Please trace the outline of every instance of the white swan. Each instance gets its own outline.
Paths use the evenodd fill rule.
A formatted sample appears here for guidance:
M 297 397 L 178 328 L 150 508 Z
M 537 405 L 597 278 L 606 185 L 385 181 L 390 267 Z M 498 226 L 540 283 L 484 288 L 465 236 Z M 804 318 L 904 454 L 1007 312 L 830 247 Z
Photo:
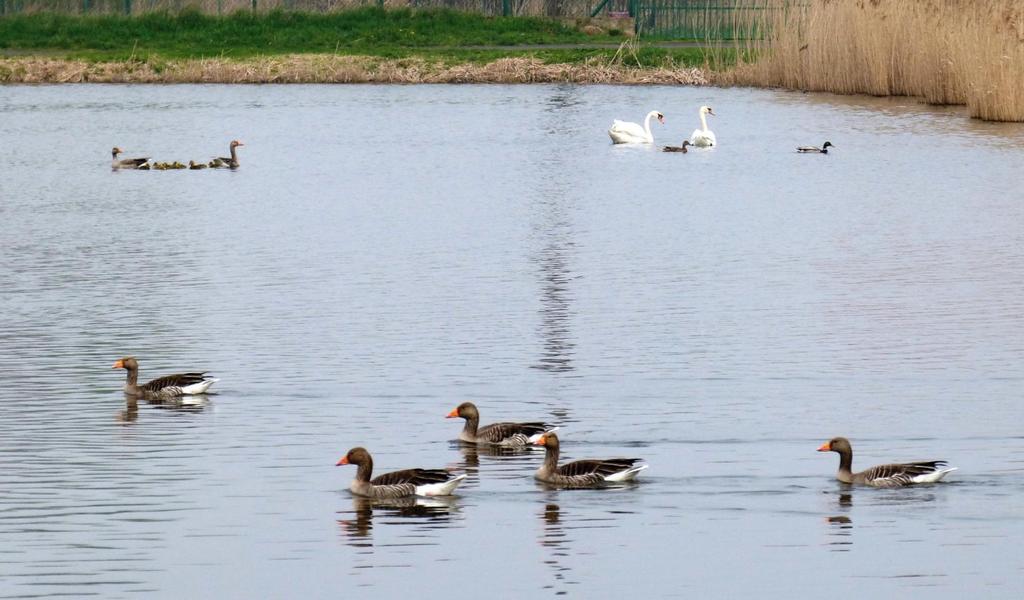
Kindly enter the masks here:
M 701 128 L 695 130 L 691 136 L 690 143 L 695 146 L 700 147 L 709 147 L 717 145 L 716 135 L 708 129 L 705 115 L 708 114 L 715 116 L 710 106 L 701 106 L 699 112 L 701 123 Z
M 656 110 L 648 113 L 645 118 L 643 127 L 636 123 L 614 120 L 612 127 L 607 131 L 614 144 L 637 143 L 653 143 L 654 139 L 650 127 L 650 121 L 652 117 L 656 117 L 660 123 L 664 124 L 664 115 Z

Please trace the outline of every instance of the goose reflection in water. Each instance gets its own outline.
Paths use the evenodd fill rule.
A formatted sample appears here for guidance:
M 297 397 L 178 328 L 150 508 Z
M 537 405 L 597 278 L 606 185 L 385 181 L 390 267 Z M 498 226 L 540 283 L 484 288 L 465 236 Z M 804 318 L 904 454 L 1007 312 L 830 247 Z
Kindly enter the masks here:
M 507 461 L 498 469 L 507 473 L 509 478 L 521 478 L 523 468 L 532 468 L 533 464 L 540 453 L 535 450 L 533 446 L 517 447 L 505 447 L 473 444 L 462 442 L 454 442 L 453 446 L 462 454 L 462 460 L 448 466 L 454 469 L 463 471 L 468 475 L 467 484 L 477 485 L 479 481 L 480 457 L 485 455 L 489 460 L 500 461 Z M 498 479 L 505 478 L 502 474 L 494 474 Z
M 206 394 L 167 399 L 152 399 L 146 400 L 146 404 L 158 410 L 168 410 L 180 412 L 201 412 L 208 406 L 209 400 Z M 139 404 L 137 398 L 129 394 L 125 394 L 125 408 L 115 414 L 115 421 L 125 424 L 135 423 L 139 416 Z
M 373 521 L 376 517 L 379 525 L 406 523 L 410 520 L 418 520 L 422 522 L 422 527 L 417 527 L 416 531 L 442 528 L 450 524 L 451 517 L 458 512 L 457 497 L 452 496 L 438 497 L 408 497 L 392 499 L 376 499 L 353 496 L 352 519 L 338 519 L 337 522 L 344 536 L 350 539 L 348 544 L 359 547 L 372 546 Z M 417 536 L 417 544 L 422 543 L 422 536 Z
M 554 580 L 554 584 L 543 586 L 547 589 L 555 589 L 556 595 L 563 595 L 568 592 L 562 586 L 579 583 L 568 579 L 572 568 L 562 562 L 571 556 L 569 545 L 570 540 L 562 523 L 563 515 L 560 506 L 554 502 L 548 501 L 544 506 L 540 514 L 542 525 L 542 532 L 539 542 L 544 550 L 541 554 L 543 558 L 543 563 L 551 569 Z

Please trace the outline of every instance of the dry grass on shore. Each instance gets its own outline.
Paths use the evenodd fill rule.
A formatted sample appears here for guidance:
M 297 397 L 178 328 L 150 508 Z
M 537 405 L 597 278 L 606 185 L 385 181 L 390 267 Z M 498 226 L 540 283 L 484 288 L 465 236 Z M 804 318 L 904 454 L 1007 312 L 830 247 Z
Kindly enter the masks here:
M 25 57 L 0 59 L 0 83 L 362 83 L 554 83 L 679 84 L 700 85 L 707 84 L 704 71 L 693 68 L 642 68 L 630 66 L 620 61 L 592 60 L 582 64 L 547 64 L 535 58 L 502 58 L 486 64 L 468 64 L 448 65 L 419 58 L 401 59 L 384 59 L 360 56 L 320 55 L 289 55 L 241 60 L 214 59 L 169 61 L 160 65 L 135 61 L 101 62 Z
M 932 104 L 965 104 L 972 117 L 1001 121 L 1024 121 L 1024 4 L 1018 0 L 924 0 L 909 2 L 898 0 L 812 0 L 802 7 L 780 0 L 763 0 L 769 33 L 763 40 L 742 42 L 739 50 L 757 58 L 723 71 L 715 78 L 717 83 L 760 86 L 780 86 L 795 89 L 841 93 L 917 96 Z

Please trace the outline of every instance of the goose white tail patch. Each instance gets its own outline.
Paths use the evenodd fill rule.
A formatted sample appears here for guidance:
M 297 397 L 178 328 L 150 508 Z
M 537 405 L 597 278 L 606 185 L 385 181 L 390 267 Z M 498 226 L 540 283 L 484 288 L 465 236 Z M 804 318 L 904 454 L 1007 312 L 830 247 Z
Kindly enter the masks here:
M 450 495 L 467 476 L 465 473 L 442 483 L 420 485 L 415 488 L 415 494 L 419 496 L 445 496 Z
M 605 481 L 612 482 L 625 482 L 634 480 L 640 472 L 648 468 L 649 465 L 644 464 L 621 471 L 605 477 Z
M 915 483 L 932 483 L 940 481 L 950 472 L 958 470 L 958 467 L 949 467 L 951 468 L 940 469 L 933 472 L 916 476 L 911 480 Z
M 216 378 L 210 378 L 194 384 L 186 386 L 181 388 L 181 393 L 185 395 L 201 394 L 205 393 L 207 389 L 220 380 Z

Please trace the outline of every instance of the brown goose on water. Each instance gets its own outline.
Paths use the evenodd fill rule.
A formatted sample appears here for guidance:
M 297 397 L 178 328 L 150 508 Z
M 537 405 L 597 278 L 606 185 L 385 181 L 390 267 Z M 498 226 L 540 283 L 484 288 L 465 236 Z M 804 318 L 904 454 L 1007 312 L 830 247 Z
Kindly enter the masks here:
M 208 388 L 219 380 L 215 378 L 208 377 L 202 372 L 197 372 L 169 375 L 152 380 L 142 385 L 138 385 L 138 361 L 133 357 L 125 357 L 115 362 L 112 369 L 127 369 L 127 380 L 123 390 L 127 395 L 152 399 L 169 399 L 184 395 L 204 394 Z
M 138 169 L 144 165 L 149 161 L 149 157 L 143 158 L 118 159 L 118 155 L 124 152 L 119 148 L 115 146 L 112 150 L 112 170 L 129 169 Z
M 356 476 L 350 486 L 350 491 L 356 495 L 379 499 L 389 499 L 416 496 L 449 496 L 466 477 L 465 473 L 454 477 L 447 471 L 442 469 L 407 469 L 384 474 L 372 479 L 373 460 L 368 451 L 360 446 L 349 450 L 347 454 L 337 462 L 336 466 L 353 464 L 358 466 Z
M 237 157 L 236 148 L 244 145 L 243 143 L 236 140 L 231 141 L 229 146 L 230 152 L 230 157 L 218 157 L 212 160 L 209 164 L 210 167 L 215 168 L 227 167 L 233 169 L 237 169 L 240 165 L 239 161 Z
M 545 461 L 535 474 L 535 479 L 563 488 L 593 488 L 631 481 L 643 470 L 647 468 L 646 464 L 637 465 L 641 458 L 616 458 L 596 460 L 591 459 L 575 461 L 559 466 L 559 439 L 555 433 L 545 433 L 533 444 L 545 447 Z
M 831 451 L 840 454 L 840 464 L 837 476 L 838 481 L 849 484 L 861 484 L 876 487 L 895 487 L 923 483 L 931 483 L 939 481 L 947 474 L 958 469 L 954 467 L 947 467 L 946 461 L 927 461 L 908 463 L 878 465 L 857 473 L 852 472 L 852 446 L 845 437 L 836 437 L 820 446 L 816 451 L 823 452 Z
M 558 428 L 542 422 L 515 423 L 509 422 L 494 423 L 480 428 L 479 423 L 480 416 L 477 407 L 471 402 L 464 402 L 450 412 L 445 418 L 464 418 L 466 423 L 458 438 L 465 442 L 479 444 L 496 445 L 510 447 L 524 447 L 536 441 L 546 432 L 553 431 Z

